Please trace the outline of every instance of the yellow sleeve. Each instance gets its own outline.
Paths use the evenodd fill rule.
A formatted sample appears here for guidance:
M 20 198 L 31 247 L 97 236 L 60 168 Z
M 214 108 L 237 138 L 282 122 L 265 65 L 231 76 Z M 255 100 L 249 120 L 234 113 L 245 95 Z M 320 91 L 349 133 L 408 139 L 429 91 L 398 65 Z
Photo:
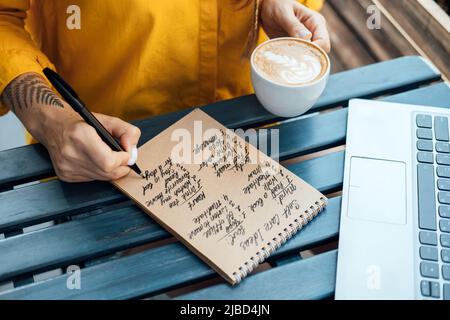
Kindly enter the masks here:
M 316 11 L 320 11 L 323 6 L 324 2 L 324 0 L 300 0 L 301 3 L 305 5 L 311 9 L 315 10 Z
M 17 77 L 22 74 L 29 72 L 34 72 L 42 74 L 42 69 L 46 67 L 53 67 L 47 57 L 39 50 L 29 34 L 25 29 L 25 20 L 27 15 L 27 11 L 30 7 L 30 0 L 0 0 L 0 95 L 8 84 Z M 0 103 L 0 115 L 6 114 L 7 109 Z

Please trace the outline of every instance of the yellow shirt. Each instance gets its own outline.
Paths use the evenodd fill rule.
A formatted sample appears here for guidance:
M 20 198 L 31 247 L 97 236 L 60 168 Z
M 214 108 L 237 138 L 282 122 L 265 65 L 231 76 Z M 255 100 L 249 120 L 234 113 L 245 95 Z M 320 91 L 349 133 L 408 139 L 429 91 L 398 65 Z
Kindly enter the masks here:
M 252 92 L 249 76 L 249 62 L 244 56 L 248 36 L 253 27 L 254 0 L 244 7 L 245 0 L 26 0 L 0 0 L 0 94 L 8 83 L 21 74 L 28 72 L 42 73 L 44 67 L 53 66 L 75 89 L 91 110 L 131 120 L 174 111 L 185 107 L 201 105 L 246 94 Z M 309 5 L 318 10 L 323 0 L 308 0 Z M 0 106 L 0 114 L 5 113 L 7 108 Z

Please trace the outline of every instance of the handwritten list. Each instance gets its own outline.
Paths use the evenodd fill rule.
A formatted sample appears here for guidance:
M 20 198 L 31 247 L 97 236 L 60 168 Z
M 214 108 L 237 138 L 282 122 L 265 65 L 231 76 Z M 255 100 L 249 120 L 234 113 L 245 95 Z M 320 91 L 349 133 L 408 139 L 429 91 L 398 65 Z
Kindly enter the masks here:
M 261 260 L 260 254 L 269 253 L 307 222 L 325 205 L 325 197 L 302 180 L 259 151 L 253 146 L 201 111 L 197 109 L 142 146 L 139 150 L 138 164 L 144 171 L 144 179 L 133 173 L 114 182 L 117 187 L 130 197 L 147 213 L 186 245 L 233 285 L 248 273 L 242 268 L 253 269 L 248 265 Z M 201 123 L 201 133 L 197 128 Z

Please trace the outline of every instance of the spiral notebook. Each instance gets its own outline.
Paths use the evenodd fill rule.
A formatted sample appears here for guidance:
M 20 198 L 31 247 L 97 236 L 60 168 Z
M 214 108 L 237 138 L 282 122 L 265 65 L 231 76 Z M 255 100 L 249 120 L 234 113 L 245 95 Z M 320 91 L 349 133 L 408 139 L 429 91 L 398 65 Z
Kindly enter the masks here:
M 245 132 L 246 139 L 241 138 L 238 133 L 229 130 L 199 109 L 195 110 L 140 147 L 138 165 L 143 170 L 145 179 L 133 173 L 112 183 L 134 201 L 151 217 L 183 243 L 231 284 L 239 283 L 248 274 L 318 214 L 326 204 L 326 198 L 318 191 L 253 146 L 250 142 L 256 144 L 256 131 Z M 260 143 L 270 144 L 277 141 L 264 142 L 264 134 L 259 139 Z

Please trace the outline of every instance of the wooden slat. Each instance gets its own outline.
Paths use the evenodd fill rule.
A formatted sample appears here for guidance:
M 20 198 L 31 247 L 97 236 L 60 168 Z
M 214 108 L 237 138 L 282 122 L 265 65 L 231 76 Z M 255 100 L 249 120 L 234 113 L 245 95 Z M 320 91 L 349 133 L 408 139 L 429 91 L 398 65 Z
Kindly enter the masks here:
M 5 150 L 0 152 L 0 165 L 2 170 L 0 172 L 0 192 L 13 186 L 53 175 L 53 170 L 50 164 L 48 153 L 44 147 L 40 144 L 34 144 L 13 149 Z
M 309 153 L 340 145 L 345 143 L 347 118 L 347 109 L 342 109 L 325 113 L 299 120 L 281 124 L 270 129 L 279 129 L 279 135 L 280 139 L 279 144 L 280 148 L 279 153 L 279 159 L 284 160 Z
M 441 83 L 435 85 L 418 89 L 400 94 L 395 95 L 387 97 L 383 99 L 384 101 L 409 104 L 434 106 L 435 107 L 450 108 L 450 85 L 447 83 Z
M 177 299 L 192 300 L 208 300 L 212 299 L 219 300 L 293 300 L 324 299 L 334 297 L 337 256 L 337 249 L 302 260 L 300 260 L 256 274 L 250 277 L 236 287 L 232 287 L 226 284 L 220 284 L 178 297 Z
M 145 243 L 163 239 L 170 236 L 139 209 L 135 205 L 68 222 L 38 231 L 0 241 L 0 282 L 25 273 L 34 272 L 84 261 Z M 344 157 L 344 152 L 338 152 L 318 158 L 291 165 L 287 167 L 291 171 L 324 193 L 332 192 L 342 185 Z M 310 239 L 314 243 L 323 239 Z
M 350 98 L 368 98 L 415 88 L 423 84 L 429 83 L 440 79 L 440 75 L 436 69 L 432 68 L 419 57 L 404 57 L 398 59 L 376 64 L 332 75 L 326 90 L 316 105 L 310 112 L 321 110 L 342 104 L 346 104 Z M 0 171 L 0 190 L 12 187 L 17 184 L 35 180 L 44 176 L 52 176 L 53 170 L 48 155 L 42 146 L 29 146 L 21 148 L 14 149 L 0 153 L 0 162 L 5 170 Z M 251 95 L 206 106 L 201 108 L 229 128 L 254 126 L 278 120 L 278 118 L 270 114 L 261 107 L 255 97 Z M 147 141 L 189 112 L 189 109 L 146 120 L 135 122 L 142 130 L 141 142 Z M 20 165 L 18 159 L 22 159 L 28 165 Z M 231 108 L 239 108 L 234 113 Z
M 215 272 L 194 255 L 180 243 L 176 243 L 149 250 L 132 255 L 82 269 L 81 276 L 81 290 L 70 290 L 66 289 L 67 274 L 46 281 L 35 283 L 9 291 L 0 294 L 0 300 L 5 299 L 127 299 L 156 294 L 197 281 L 215 276 Z M 313 246 L 324 239 L 329 239 L 335 237 L 338 231 L 339 212 L 341 203 L 339 198 L 332 198 L 323 212 L 272 255 L 272 259 L 283 256 L 294 250 L 298 251 Z
M 75 184 L 65 183 L 58 180 L 49 181 L 1 193 L 0 194 L 0 229 L 0 233 L 55 219 L 62 216 L 69 216 L 76 213 L 91 211 L 110 204 L 126 200 L 125 196 L 108 183 L 102 182 L 79 183 Z
M 126 200 L 125 196 L 121 195 L 109 184 L 101 182 L 77 184 L 69 184 L 57 180 L 49 182 L 0 193 L 0 203 L 6 203 L 0 207 L 0 233 L 16 228 L 20 228 L 63 215 L 70 215 L 114 202 Z M 280 130 L 280 158 L 284 160 L 295 156 L 338 145 L 343 143 L 345 138 L 347 109 L 342 109 L 321 115 L 300 119 L 296 121 L 282 124 L 274 128 Z M 48 199 L 53 199 L 49 203 Z

